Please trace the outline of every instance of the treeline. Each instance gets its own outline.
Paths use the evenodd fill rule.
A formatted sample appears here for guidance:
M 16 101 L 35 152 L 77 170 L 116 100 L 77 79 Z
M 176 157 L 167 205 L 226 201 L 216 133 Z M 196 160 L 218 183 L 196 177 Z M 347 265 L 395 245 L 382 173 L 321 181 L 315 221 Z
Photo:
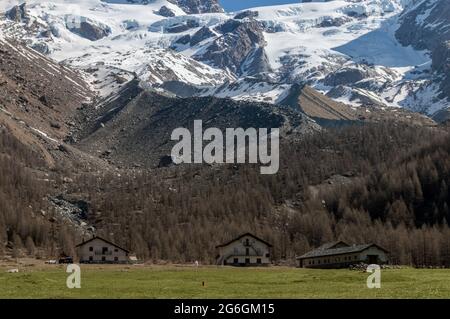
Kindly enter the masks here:
M 23 144 L 14 137 L 6 127 L 0 126 L 0 257 L 7 254 L 16 257 L 25 256 L 42 257 L 57 254 L 58 247 L 63 247 L 68 237 L 72 237 L 76 234 L 66 231 L 59 231 L 66 227 L 58 224 L 54 214 L 45 197 L 52 192 L 47 182 L 37 176 L 32 170 L 45 167 L 43 160 L 31 147 Z
M 275 175 L 260 175 L 258 166 L 243 165 L 181 166 L 153 170 L 107 171 L 99 173 L 85 173 L 60 167 L 54 174 L 70 178 L 67 193 L 83 199 L 90 204 L 87 223 L 95 226 L 97 233 L 129 248 L 143 259 L 156 262 L 190 262 L 196 260 L 213 264 L 216 255 L 215 246 L 244 232 L 252 232 L 273 244 L 275 262 L 293 262 L 297 256 L 326 242 L 339 239 L 352 243 L 377 243 L 390 251 L 393 263 L 421 266 L 450 266 L 449 190 L 450 180 L 450 140 L 447 133 L 439 129 L 422 128 L 391 123 L 356 126 L 325 130 L 299 141 L 286 140 L 281 142 L 280 171 Z M 28 241 L 50 256 L 59 253 L 74 254 L 73 245 L 83 237 L 64 224 L 48 222 L 53 210 L 45 206 L 50 215 L 32 217 L 45 203 L 42 198 L 54 192 L 31 178 L 24 166 L 35 167 L 36 163 L 29 162 L 35 157 L 3 137 L 2 146 L 9 143 L 14 152 L 24 152 L 20 164 L 4 154 L 1 158 L 0 192 L 10 207 L 1 209 L 2 223 L 0 227 L 1 239 L 12 247 L 26 247 Z
M 178 167 L 126 176 L 104 176 L 100 182 L 95 176 L 84 177 L 82 185 L 89 190 L 92 209 L 90 222 L 96 225 L 102 234 L 129 247 L 145 260 L 183 262 L 195 260 L 214 263 L 215 251 L 214 246 L 244 232 L 250 231 L 272 242 L 275 247 L 274 257 L 278 261 L 293 261 L 295 256 L 328 241 L 340 239 L 353 243 L 376 242 L 392 252 L 392 262 L 419 266 L 428 265 L 450 266 L 449 243 L 449 186 L 450 141 L 446 134 L 437 130 L 388 123 L 349 127 L 325 131 L 295 143 L 282 143 L 281 154 L 282 167 L 277 175 L 261 176 L 257 167 L 246 166 Z M 331 182 L 336 175 L 342 177 L 343 182 Z

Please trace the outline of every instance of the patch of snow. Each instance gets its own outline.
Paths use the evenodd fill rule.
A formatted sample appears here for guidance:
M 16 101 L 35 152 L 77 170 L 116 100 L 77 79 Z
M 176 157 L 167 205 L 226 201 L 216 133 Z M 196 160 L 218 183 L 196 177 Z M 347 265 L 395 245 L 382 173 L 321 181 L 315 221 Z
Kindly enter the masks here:
M 46 139 L 52 142 L 60 144 L 59 143 L 61 142 L 57 140 L 48 136 L 48 134 L 39 130 L 35 128 L 31 127 L 31 129 Z

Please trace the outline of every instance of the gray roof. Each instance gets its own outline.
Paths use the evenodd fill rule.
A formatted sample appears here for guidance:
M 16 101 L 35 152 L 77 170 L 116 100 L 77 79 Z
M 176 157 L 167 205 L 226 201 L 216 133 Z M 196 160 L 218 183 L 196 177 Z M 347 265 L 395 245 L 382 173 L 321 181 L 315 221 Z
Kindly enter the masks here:
M 334 247 L 335 246 L 339 244 L 344 244 L 346 246 L 351 246 L 346 243 L 342 241 L 336 241 L 334 242 L 326 243 L 316 249 L 317 250 L 327 250 Z
M 273 247 L 271 244 L 256 236 L 250 233 L 245 233 L 236 238 L 231 240 L 226 243 L 216 246 L 216 248 L 224 247 L 227 246 L 232 243 L 239 240 L 244 237 L 247 236 L 249 236 L 265 244 L 269 247 Z
M 375 244 L 371 244 L 353 245 L 346 247 L 328 249 L 325 247 L 331 247 L 335 245 L 331 245 L 337 243 L 329 243 L 331 244 L 326 244 L 299 257 L 296 259 L 302 259 L 314 257 L 321 257 L 337 255 L 345 254 L 350 253 L 357 253 L 365 250 L 373 246 L 375 246 L 383 251 L 387 252 L 385 249 Z

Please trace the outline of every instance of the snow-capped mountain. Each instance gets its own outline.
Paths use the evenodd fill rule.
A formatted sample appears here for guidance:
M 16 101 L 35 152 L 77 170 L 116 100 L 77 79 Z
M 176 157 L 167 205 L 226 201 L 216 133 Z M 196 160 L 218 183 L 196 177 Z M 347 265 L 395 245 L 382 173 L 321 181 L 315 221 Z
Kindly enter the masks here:
M 218 0 L 171 0 L 169 1 L 177 5 L 181 8 L 187 13 L 193 14 L 213 12 L 223 12 L 224 10 L 223 9 L 218 2 Z
M 447 0 L 354 0 L 306 1 L 296 4 L 255 8 L 235 13 L 225 13 L 215 0 L 62 0 L 40 1 L 30 0 L 20 6 L 15 0 L 2 1 L 0 10 L 6 12 L 0 23 L 0 28 L 5 36 L 23 40 L 30 46 L 54 59 L 85 71 L 93 86 L 105 97 L 136 76 L 145 84 L 183 96 L 199 96 L 212 95 L 243 100 L 253 100 L 277 103 L 285 97 L 293 84 L 307 84 L 336 100 L 355 106 L 363 105 L 403 107 L 430 115 L 449 107 L 450 96 L 448 72 L 448 52 L 450 4 Z
M 119 88 L 121 83 L 112 83 L 108 79 L 118 72 L 122 74 L 120 82 L 135 75 L 148 84 L 153 85 L 175 80 L 196 85 L 220 85 L 227 79 L 233 80 L 234 78 L 222 71 L 196 61 L 188 56 L 182 55 L 168 48 L 163 44 L 165 37 L 159 32 L 150 31 L 151 25 L 165 18 L 160 13 L 160 8 L 165 8 L 175 15 L 186 16 L 182 8 L 168 1 L 136 2 L 132 4 L 128 1 L 115 1 L 86 0 L 82 1 L 54 1 L 50 2 L 30 1 L 6 10 L 5 18 L 2 22 L 2 28 L 5 35 L 26 41 L 31 47 L 59 61 L 88 71 L 94 87 L 100 90 L 101 95 L 109 94 L 115 89 Z
M 400 28 L 396 31 L 396 35 L 402 45 L 409 45 L 418 50 L 426 50 L 431 53 L 432 63 L 431 70 L 434 74 L 434 80 L 431 85 L 425 86 L 416 94 L 420 98 L 427 95 L 427 90 L 430 86 L 436 88 L 430 98 L 441 102 L 417 104 L 415 100 L 411 101 L 409 107 L 418 111 L 432 113 L 441 110 L 446 104 L 448 109 L 448 100 L 450 96 L 450 1 L 427 0 L 418 2 L 403 13 L 400 17 Z

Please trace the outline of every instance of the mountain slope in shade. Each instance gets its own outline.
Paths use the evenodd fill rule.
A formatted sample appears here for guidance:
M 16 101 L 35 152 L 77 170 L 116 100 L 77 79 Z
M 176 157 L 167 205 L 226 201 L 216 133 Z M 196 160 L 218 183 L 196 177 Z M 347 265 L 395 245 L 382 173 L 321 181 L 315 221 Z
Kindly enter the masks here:
M 288 95 L 278 103 L 300 110 L 319 124 L 323 126 L 336 126 L 359 122 L 381 122 L 386 121 L 406 123 L 414 125 L 427 126 L 436 126 L 435 122 L 429 118 L 423 115 L 406 110 L 390 107 L 352 107 L 343 103 L 335 101 L 306 85 L 305 86 L 293 85 L 290 90 Z
M 183 127 L 193 132 L 193 125 L 195 120 L 203 120 L 203 129 L 210 127 L 216 127 L 225 132 L 226 128 L 234 127 L 251 128 L 279 128 L 282 136 L 288 138 L 300 138 L 304 135 L 320 130 L 320 126 L 305 115 L 292 109 L 276 106 L 271 104 L 220 99 L 213 97 L 179 98 L 169 97 L 146 90 L 138 89 L 138 81 L 130 84 L 122 93 L 119 98 L 111 101 L 95 111 L 87 112 L 78 121 L 83 124 L 78 136 L 80 142 L 74 145 L 87 153 L 98 155 L 116 165 L 123 167 L 156 167 L 164 157 L 170 156 L 172 147 L 176 142 L 171 140 L 172 131 L 176 128 Z

